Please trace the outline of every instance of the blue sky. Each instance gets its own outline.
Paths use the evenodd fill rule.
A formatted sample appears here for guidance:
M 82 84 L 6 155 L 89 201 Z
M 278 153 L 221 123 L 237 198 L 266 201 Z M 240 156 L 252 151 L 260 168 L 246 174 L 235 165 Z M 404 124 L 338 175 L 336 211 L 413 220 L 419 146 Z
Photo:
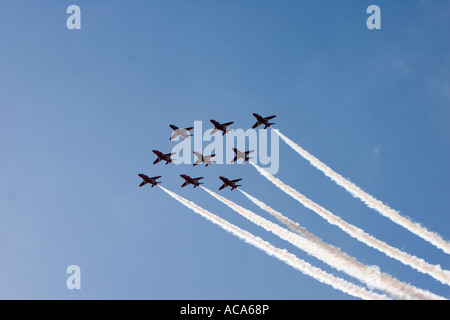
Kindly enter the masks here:
M 205 185 L 215 191 L 220 186 L 219 175 L 242 178 L 243 189 L 364 263 L 377 266 L 401 280 L 450 298 L 450 288 L 349 237 L 277 189 L 249 165 L 202 166 L 151 164 L 155 158 L 151 150 L 171 151 L 169 122 L 185 128 L 200 119 L 208 129 L 210 119 L 235 122 L 234 128 L 248 129 L 254 122 L 253 111 L 263 115 L 277 114 L 276 127 L 322 161 L 404 215 L 449 239 L 450 185 L 450 79 L 449 4 L 437 1 L 120 1 L 0 1 L 0 298 L 46 299 L 350 299 L 354 298 L 326 286 L 239 240 L 178 203 L 157 188 L 138 188 L 138 173 L 161 175 L 164 186 L 218 215 L 325 270 L 353 280 L 245 220 L 200 189 L 181 188 L 181 173 L 205 177 Z M 450 258 L 440 250 L 376 213 L 341 189 L 280 140 L 280 169 L 276 176 L 342 218 L 386 242 L 449 270 Z M 66 289 L 66 267 L 73 264 L 81 266 L 82 290 Z M 81 7 L 81 30 L 66 29 L 66 8 L 73 3 Z M 368 30 L 366 8 L 373 3 L 381 7 L 382 30 Z M 222 195 L 266 217 L 239 192 L 226 190 Z

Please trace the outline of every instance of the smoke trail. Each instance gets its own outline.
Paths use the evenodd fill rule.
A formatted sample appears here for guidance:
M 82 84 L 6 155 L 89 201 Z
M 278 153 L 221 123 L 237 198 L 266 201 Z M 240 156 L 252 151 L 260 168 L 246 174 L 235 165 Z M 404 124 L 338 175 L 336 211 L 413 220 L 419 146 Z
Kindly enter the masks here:
M 316 243 L 326 250 L 333 254 L 341 254 L 350 261 L 354 263 L 360 263 L 354 258 L 349 256 L 345 253 L 341 251 L 341 249 L 332 245 L 326 243 L 320 238 L 310 232 L 306 229 L 282 214 L 261 201 L 242 190 L 237 189 L 242 193 L 251 201 L 255 204 L 260 208 L 270 214 L 274 217 L 279 221 L 284 224 L 292 231 L 310 240 L 311 241 Z M 363 264 L 360 265 L 363 266 Z
M 297 223 L 291 220 L 279 212 L 275 210 L 266 204 L 242 190 L 238 189 L 240 191 L 250 200 L 259 207 L 273 216 L 279 221 L 284 224 L 290 229 L 294 232 L 312 241 L 321 246 L 322 249 L 328 251 L 330 254 L 339 255 L 348 263 L 352 263 L 361 270 L 365 270 L 366 266 L 353 257 L 348 255 L 339 248 L 325 242 L 320 238 L 316 236 L 310 232 L 305 228 L 301 226 Z M 391 281 L 392 277 L 386 274 L 377 272 L 379 277 L 380 275 L 382 281 Z
M 296 233 L 312 241 L 317 242 L 321 242 L 322 240 L 311 233 L 305 228 L 301 226 L 297 223 L 291 220 L 277 211 L 273 209 L 269 206 L 241 189 L 237 189 L 242 193 L 251 201 L 263 210 L 269 213 L 279 221 L 287 226 L 291 230 Z
M 260 238 L 240 228 L 217 216 L 204 209 L 192 202 L 160 186 L 158 186 L 172 197 L 198 214 L 199 214 L 211 222 L 218 225 L 230 233 L 261 250 L 267 254 L 273 256 L 289 265 L 295 269 L 323 283 L 343 292 L 358 298 L 369 300 L 380 300 L 389 299 L 384 295 L 378 294 L 361 287 L 353 284 L 341 278 L 336 277 L 318 268 L 313 266 L 285 250 L 277 248 Z
M 274 131 L 293 149 L 312 164 L 315 167 L 324 173 L 328 177 L 349 192 L 355 197 L 361 200 L 370 208 L 374 209 L 384 216 L 388 218 L 420 237 L 429 242 L 446 253 L 450 255 L 450 243 L 446 241 L 438 234 L 427 229 L 418 223 L 416 223 L 401 215 L 396 211 L 392 209 L 381 201 L 376 199 L 372 196 L 364 191 L 352 182 L 346 179 L 316 158 L 277 130 Z
M 385 243 L 364 232 L 365 231 L 346 222 L 342 219 L 314 202 L 291 187 L 285 184 L 280 180 L 276 178 L 255 164 L 250 162 L 259 172 L 283 191 L 308 208 L 314 211 L 331 224 L 335 225 L 351 236 L 371 247 L 376 249 L 382 252 L 388 256 L 397 260 L 417 270 L 433 277 L 443 283 L 449 285 L 450 283 L 450 272 L 442 269 L 439 265 L 433 265 L 428 263 L 422 259 L 404 252 Z
M 303 238 L 278 225 L 271 222 L 247 209 L 246 209 L 227 199 L 204 187 L 201 188 L 220 201 L 225 204 L 238 213 L 259 226 L 287 241 L 308 253 L 310 255 L 319 259 L 338 270 L 356 278 L 370 287 L 376 288 L 388 293 L 395 298 L 404 299 L 443 299 L 443 298 L 429 292 L 401 282 L 385 273 L 382 277 L 373 277 L 373 269 L 369 267 L 356 264 L 354 259 L 347 259 L 342 257 L 342 255 L 332 254 L 329 251 L 325 250 L 319 245 L 305 238 Z

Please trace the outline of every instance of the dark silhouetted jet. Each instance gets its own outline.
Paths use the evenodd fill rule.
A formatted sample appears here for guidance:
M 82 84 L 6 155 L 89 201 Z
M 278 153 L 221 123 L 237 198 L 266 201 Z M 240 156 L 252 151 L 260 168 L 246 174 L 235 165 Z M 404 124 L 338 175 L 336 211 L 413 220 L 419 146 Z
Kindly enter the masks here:
M 235 153 L 236 154 L 234 158 L 231 162 L 231 163 L 235 162 L 239 159 L 243 159 L 243 161 L 244 163 L 250 160 L 252 158 L 248 156 L 250 152 L 251 153 L 255 151 L 254 150 L 246 151 L 247 152 L 242 152 L 235 148 L 232 148 Z
M 181 136 L 184 138 L 181 140 L 184 140 L 189 137 L 192 136 L 188 131 L 193 129 L 193 127 L 190 127 L 182 129 L 174 125 L 169 125 L 169 127 L 173 129 L 174 132 L 170 138 L 170 140 L 173 140 L 179 136 Z
M 198 152 L 194 151 L 193 154 L 194 154 L 198 157 L 197 158 L 196 162 L 192 165 L 195 166 L 204 162 L 206 163 L 206 167 L 209 165 L 214 163 L 214 161 L 210 161 L 211 158 L 215 156 L 215 154 L 212 154 L 208 156 L 205 156 Z
M 187 175 L 181 174 L 180 176 L 186 181 L 180 186 L 183 187 L 184 187 L 190 184 L 191 184 L 195 187 L 194 188 L 204 183 L 199 182 L 200 179 L 203 179 L 203 177 L 193 178 Z
M 163 160 L 166 161 L 166 165 L 172 162 L 172 159 L 170 158 L 174 153 L 163 154 L 163 153 L 157 150 L 151 150 L 157 155 L 157 159 L 152 163 L 155 164 Z
M 156 186 L 158 183 L 162 183 L 155 180 L 161 178 L 161 176 L 151 177 L 146 176 L 148 175 L 143 174 L 139 174 L 137 175 L 143 179 L 143 180 L 139 187 L 141 187 L 148 183 L 152 185 L 152 187 Z
M 230 189 L 233 190 L 242 185 L 238 185 L 234 184 L 236 183 L 242 180 L 243 179 L 240 179 L 230 180 L 224 177 L 220 176 L 219 178 L 222 180 L 223 184 L 219 189 L 220 190 L 221 190 L 228 186 L 232 188 Z
M 266 125 L 265 126 L 264 130 L 265 129 L 276 123 L 269 123 L 268 121 L 276 117 L 276 115 L 271 116 L 267 117 L 264 118 L 259 115 L 255 113 L 253 113 L 253 115 L 257 120 L 257 122 L 253 125 L 252 129 L 254 129 L 260 125 L 262 124 Z
M 229 130 L 226 129 L 226 127 L 234 123 L 235 122 L 231 122 L 220 124 L 220 123 L 216 121 L 211 119 L 210 121 L 214 126 L 215 128 L 212 130 L 211 135 L 215 134 L 218 131 L 222 131 L 222 135 L 225 135 Z

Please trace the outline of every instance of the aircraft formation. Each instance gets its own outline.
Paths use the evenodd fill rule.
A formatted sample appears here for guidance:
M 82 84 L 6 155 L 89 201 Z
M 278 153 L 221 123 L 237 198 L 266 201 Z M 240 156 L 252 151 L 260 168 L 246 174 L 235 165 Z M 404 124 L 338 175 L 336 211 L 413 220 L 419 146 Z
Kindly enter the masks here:
M 169 127 L 174 131 L 169 139 L 169 140 L 173 140 L 179 136 L 184 140 L 191 136 L 190 131 L 194 127 L 189 127 L 180 129 L 178 126 L 170 124 Z M 222 132 L 222 136 L 229 132 L 228 126 L 234 123 L 234 122 L 221 123 L 212 119 L 209 121 L 214 125 L 214 129 L 211 132 L 211 136 L 217 132 Z M 257 121 L 251 128 L 254 129 L 263 124 L 265 129 L 276 123 L 271 123 L 268 121 L 276 117 L 276 116 L 263 117 L 256 113 L 253 114 Z M 210 160 L 215 156 L 215 154 L 205 155 L 195 151 L 193 153 L 198 158 L 192 166 L 195 166 L 205 162 L 205 167 L 214 163 L 215 162 Z M 153 187 L 158 185 L 162 181 L 157 181 L 161 176 L 150 177 L 142 173 L 137 175 L 143 180 L 140 184 L 139 187 L 149 184 Z M 171 156 L 175 153 L 164 153 L 158 150 L 151 150 L 157 157 L 153 163 L 156 164 L 161 161 L 165 161 L 166 165 L 172 162 Z M 223 182 L 219 190 L 229 187 L 233 190 L 241 186 L 235 184 L 243 179 L 233 179 L 231 180 L 223 176 L 219 176 L 219 179 Z M 244 163 L 250 160 L 249 154 L 255 151 L 253 150 L 243 151 L 233 148 L 235 156 L 231 163 L 238 161 L 239 159 L 243 159 Z M 185 180 L 181 187 L 185 187 L 191 184 L 195 188 L 203 183 L 199 181 L 204 177 L 193 178 L 185 174 L 179 176 Z

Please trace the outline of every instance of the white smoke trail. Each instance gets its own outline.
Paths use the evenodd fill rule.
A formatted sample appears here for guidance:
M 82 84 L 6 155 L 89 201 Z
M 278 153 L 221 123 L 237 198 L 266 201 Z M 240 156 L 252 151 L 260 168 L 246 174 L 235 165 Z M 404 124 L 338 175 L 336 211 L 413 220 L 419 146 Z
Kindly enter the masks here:
M 320 238 L 311 233 L 305 228 L 301 226 L 297 223 L 291 220 L 279 212 L 275 210 L 269 206 L 241 189 L 237 189 L 247 197 L 251 201 L 263 210 L 267 212 L 277 219 L 277 220 L 286 225 L 289 229 L 298 234 L 314 242 L 323 242 Z
M 294 142 L 285 136 L 277 130 L 275 131 L 288 145 L 308 161 L 315 167 L 324 173 L 328 177 L 349 192 L 355 197 L 361 200 L 370 208 L 374 209 L 384 216 L 425 240 L 429 242 L 446 253 L 450 255 L 450 243 L 445 240 L 438 234 L 427 229 L 418 223 L 412 221 L 406 217 L 403 216 L 379 200 L 367 193 L 350 181 L 334 171 L 329 167 L 313 156 Z
M 422 259 L 393 247 L 382 241 L 381 241 L 366 233 L 361 229 L 346 222 L 342 219 L 314 202 L 291 187 L 285 184 L 280 180 L 270 174 L 266 171 L 255 164 L 251 163 L 261 174 L 283 191 L 308 208 L 314 211 L 331 224 L 335 225 L 351 236 L 371 247 L 376 249 L 382 252 L 388 256 L 397 260 L 417 270 L 433 277 L 443 283 L 449 285 L 450 283 L 450 272 L 442 269 L 439 265 L 433 265 L 428 263 Z
M 241 189 L 237 189 L 242 193 L 251 201 L 255 204 L 260 208 L 268 213 L 274 217 L 279 221 L 284 224 L 292 231 L 308 239 L 313 242 L 318 244 L 333 254 L 341 254 L 351 262 L 356 263 L 360 263 L 356 259 L 347 255 L 346 253 L 342 252 L 340 248 L 334 246 L 324 242 L 323 240 L 307 230 L 307 229 L 301 226 L 296 222 L 293 221 L 279 212 L 269 206 Z
M 217 216 L 204 209 L 192 202 L 162 187 L 158 186 L 172 197 L 195 212 L 239 238 L 261 250 L 267 254 L 273 256 L 289 265 L 295 269 L 315 279 L 336 289 L 355 297 L 367 300 L 382 300 L 389 299 L 387 296 L 378 294 L 344 280 L 313 266 L 285 250 L 276 247 L 260 238 L 240 228 Z
M 310 255 L 319 259 L 338 270 L 356 278 L 370 287 L 379 289 L 390 294 L 393 297 L 400 299 L 444 299 L 425 290 L 419 289 L 413 286 L 402 282 L 386 274 L 380 273 L 381 277 L 373 277 L 373 268 L 355 262 L 355 259 L 347 259 L 340 254 L 332 253 L 328 250 L 324 250 L 320 245 L 298 235 L 248 210 L 204 187 L 201 188 L 220 201 L 225 204 L 238 213 L 259 226 L 287 241 L 308 253 Z
M 279 221 L 287 226 L 291 230 L 296 233 L 314 242 L 322 247 L 322 249 L 327 250 L 331 254 L 339 255 L 349 263 L 353 263 L 356 267 L 361 269 L 359 270 L 363 270 L 368 267 L 363 264 L 353 257 L 348 255 L 339 248 L 325 242 L 320 238 L 316 236 L 303 227 L 261 201 L 242 190 L 238 189 L 242 193 L 251 201 L 263 210 L 269 213 Z M 378 272 L 378 276 L 381 277 L 380 281 L 392 281 L 391 276 L 383 273 Z

